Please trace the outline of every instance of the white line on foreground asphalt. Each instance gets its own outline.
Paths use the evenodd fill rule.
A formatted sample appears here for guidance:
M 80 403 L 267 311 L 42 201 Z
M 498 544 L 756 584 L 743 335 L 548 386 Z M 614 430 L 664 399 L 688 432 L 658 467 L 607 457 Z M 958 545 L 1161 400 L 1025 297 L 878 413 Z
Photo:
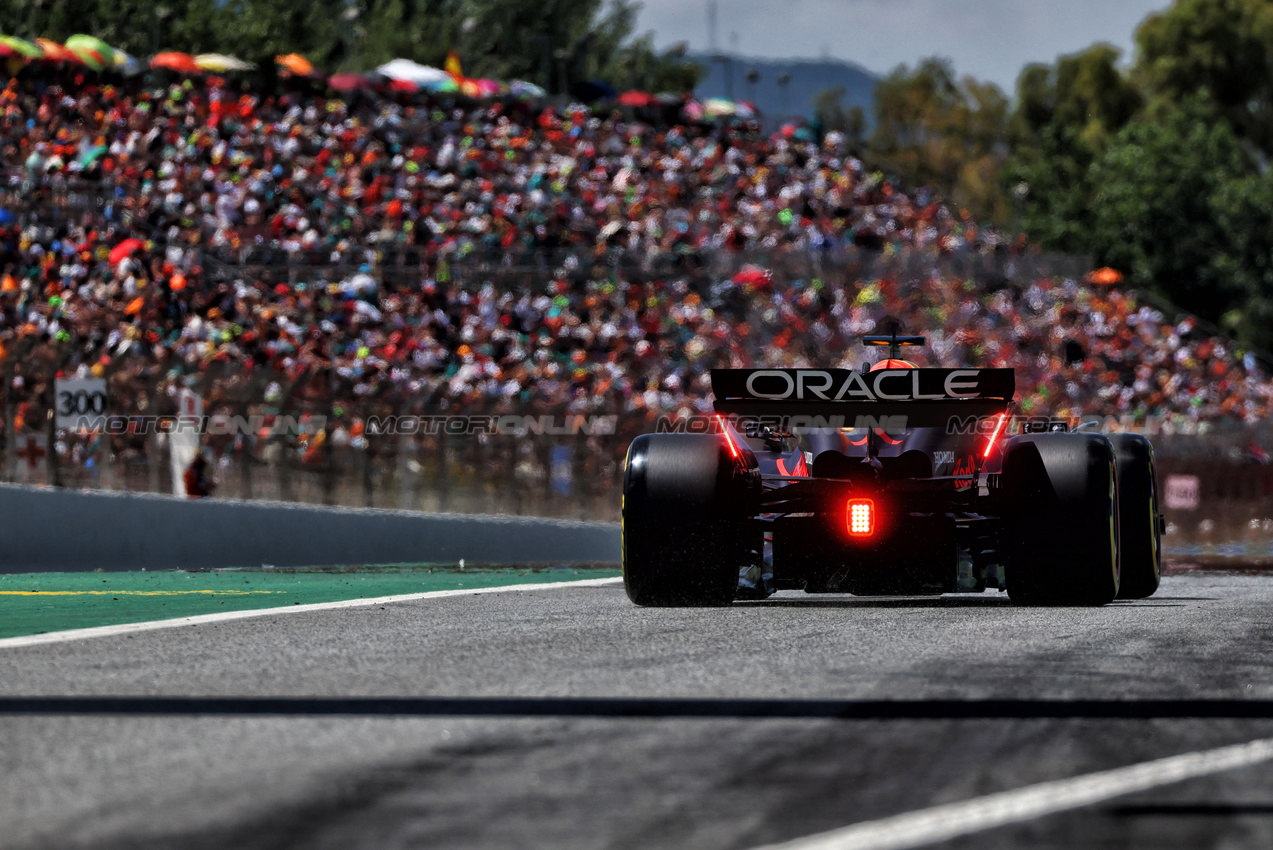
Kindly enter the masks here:
M 379 597 L 258 609 L 240 610 L 180 618 L 79 629 L 0 639 L 0 649 L 15 648 L 99 637 L 115 636 L 137 632 L 222 622 L 276 615 L 322 611 L 460 596 L 584 587 L 598 587 L 621 583 L 622 578 L 613 578 L 541 583 L 528 583 L 497 587 L 435 591 Z
M 957 803 L 949 804 L 855 825 L 762 848 L 756 850 L 903 850 L 1097 803 L 1109 799 L 1189 779 L 1256 764 L 1273 759 L 1273 739 L 1259 739 L 1247 743 L 1164 758 L 1135 765 L 1062 780 L 1052 781 Z

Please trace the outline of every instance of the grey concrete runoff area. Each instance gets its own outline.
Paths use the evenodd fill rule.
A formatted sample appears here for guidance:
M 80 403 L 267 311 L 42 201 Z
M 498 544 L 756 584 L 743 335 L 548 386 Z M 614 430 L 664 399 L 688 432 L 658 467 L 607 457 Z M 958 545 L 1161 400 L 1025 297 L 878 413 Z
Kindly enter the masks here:
M 288 567 L 410 563 L 456 563 L 462 558 L 471 563 L 496 564 L 555 562 L 619 562 L 619 525 L 516 517 L 433 514 L 375 509 L 351 509 L 269 502 L 183 499 L 163 495 L 92 492 L 0 484 L 0 521 L 4 544 L 0 548 L 0 573 L 47 571 L 190 569 L 273 566 Z
M 14 850 L 210 848 L 650 848 L 708 850 L 871 848 L 1273 848 L 1273 627 L 1273 577 L 1212 575 L 1169 576 L 1155 598 L 1094 608 L 1021 608 L 999 594 L 887 600 L 792 593 L 721 609 L 636 609 L 618 583 L 453 596 L 273 616 L 38 645 L 0 645 L 0 845 Z

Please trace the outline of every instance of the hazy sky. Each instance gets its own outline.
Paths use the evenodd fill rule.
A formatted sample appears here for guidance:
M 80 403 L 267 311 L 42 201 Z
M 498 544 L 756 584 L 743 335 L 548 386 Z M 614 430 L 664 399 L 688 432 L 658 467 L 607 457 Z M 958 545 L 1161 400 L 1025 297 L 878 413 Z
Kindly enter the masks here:
M 825 55 L 854 62 L 873 72 L 884 73 L 901 63 L 910 65 L 927 56 L 940 55 L 952 58 L 956 72 L 995 82 L 1011 95 L 1021 67 L 1032 61 L 1052 62 L 1057 55 L 1074 52 L 1100 40 L 1123 48 L 1125 61 L 1131 57 L 1135 27 L 1149 14 L 1169 7 L 1172 0 L 717 0 L 716 42 L 718 49 L 758 57 L 816 58 Z M 638 19 L 638 31 L 652 31 L 660 48 L 685 40 L 695 51 L 709 49 L 707 0 L 642 0 L 644 7 Z

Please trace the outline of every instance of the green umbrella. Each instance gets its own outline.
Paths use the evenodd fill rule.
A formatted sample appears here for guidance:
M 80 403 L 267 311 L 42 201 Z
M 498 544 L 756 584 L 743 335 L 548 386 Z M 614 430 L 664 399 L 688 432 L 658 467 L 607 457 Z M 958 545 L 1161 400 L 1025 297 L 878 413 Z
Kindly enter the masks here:
M 40 48 L 31 42 L 12 36 L 0 36 L 0 44 L 5 45 L 15 52 L 28 58 L 42 58 L 44 54 Z
M 114 64 L 114 48 L 95 36 L 83 34 L 76 34 L 67 39 L 64 43 L 65 47 L 73 52 L 87 65 L 95 71 Z
M 100 145 L 89 148 L 84 154 L 82 154 L 78 160 L 81 166 L 86 167 L 90 165 L 104 154 L 109 149 L 104 145 Z

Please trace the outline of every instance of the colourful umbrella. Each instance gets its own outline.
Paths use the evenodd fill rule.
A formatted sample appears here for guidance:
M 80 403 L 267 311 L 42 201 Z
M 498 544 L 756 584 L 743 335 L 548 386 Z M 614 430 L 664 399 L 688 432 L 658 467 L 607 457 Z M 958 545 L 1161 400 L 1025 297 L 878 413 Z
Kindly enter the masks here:
M 614 87 L 604 81 L 596 80 L 584 80 L 571 84 L 570 93 L 580 100 L 587 103 L 616 97 L 619 93 Z
M 736 115 L 738 109 L 738 104 L 734 101 L 723 98 L 710 98 L 702 102 L 703 114 L 707 117 L 712 118 Z
M 100 71 L 110 64 L 98 53 L 94 51 L 80 50 L 74 50 L 72 51 L 81 63 L 87 67 L 95 71 Z
M 197 66 L 202 70 L 217 73 L 223 73 L 235 71 L 248 71 L 256 68 L 256 64 L 234 57 L 221 54 L 211 53 L 209 54 L 200 54 L 194 58 Z
M 1110 267 L 1104 267 L 1091 272 L 1088 276 L 1090 282 L 1100 285 L 1113 285 L 1123 281 L 1123 275 L 1118 271 Z
M 185 53 L 170 51 L 157 54 L 150 60 L 150 68 L 162 68 L 182 73 L 198 73 L 200 69 L 192 55 Z
M 300 55 L 295 53 L 275 56 L 277 64 L 286 71 L 296 76 L 309 76 L 313 74 L 315 70 L 311 62 Z
M 541 87 L 532 83 L 519 80 L 514 80 L 509 83 L 509 90 L 513 95 L 521 97 L 541 98 L 546 96 L 546 91 Z
M 28 41 L 12 36 L 0 36 L 0 43 L 9 48 L 17 54 L 30 58 L 42 58 L 44 54 L 40 47 Z
M 388 78 L 398 80 L 407 80 L 414 83 L 419 87 L 431 90 L 435 84 L 452 78 L 446 71 L 430 66 L 423 65 L 406 59 L 398 58 L 378 67 L 376 71 L 381 75 Z
M 753 289 L 761 289 L 768 288 L 772 282 L 772 275 L 770 271 L 752 264 L 745 264 L 732 278 L 733 283 Z
M 446 78 L 430 84 L 426 86 L 426 90 L 436 93 L 452 93 L 460 91 L 460 85 L 454 78 L 446 77 Z
M 55 62 L 69 62 L 75 64 L 84 64 L 82 59 L 74 52 L 63 45 L 46 38 L 36 38 L 35 43 L 40 49 L 44 60 Z
M 81 155 L 78 160 L 81 166 L 85 167 L 89 166 L 109 150 L 105 145 L 99 145 L 90 148 Z
M 652 95 L 645 92 L 635 90 L 631 90 L 623 93 L 619 96 L 618 100 L 621 105 L 635 107 L 645 107 L 657 102 L 657 99 Z
M 460 92 L 469 97 L 477 98 L 493 96 L 506 90 L 502 84 L 495 80 L 487 79 L 461 78 L 458 82 Z
M 108 259 L 112 266 L 117 265 L 130 255 L 134 251 L 144 247 L 144 243 L 139 238 L 128 238 L 119 243 L 110 251 Z
M 94 70 L 99 71 L 106 67 L 114 64 L 114 48 L 94 36 L 83 34 L 76 34 L 67 39 L 65 47 L 75 53 L 84 63 Z
M 134 57 L 121 50 L 116 48 L 113 52 L 113 64 L 117 70 L 126 75 L 131 76 L 140 73 L 143 69 L 141 62 Z
M 372 88 L 372 82 L 365 76 L 349 72 L 342 72 L 330 76 L 326 82 L 333 90 L 345 92 Z

